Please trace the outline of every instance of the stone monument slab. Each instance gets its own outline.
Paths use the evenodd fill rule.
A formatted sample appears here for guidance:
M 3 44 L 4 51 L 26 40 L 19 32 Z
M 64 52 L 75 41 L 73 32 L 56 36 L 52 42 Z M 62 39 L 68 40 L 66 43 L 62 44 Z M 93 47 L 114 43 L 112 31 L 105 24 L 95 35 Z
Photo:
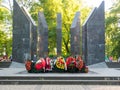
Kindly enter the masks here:
M 61 54 L 62 42 L 62 23 L 61 14 L 59 12 L 57 15 L 57 33 L 56 31 L 57 35 L 57 55 L 60 56 Z
M 74 19 L 70 28 L 70 33 L 71 37 L 70 35 L 70 39 L 71 49 L 70 47 L 71 51 L 71 55 L 80 55 L 80 12 L 76 12 Z
M 31 60 L 35 60 L 34 59 L 37 54 L 37 27 L 34 21 L 28 11 L 23 7 L 22 8 L 22 9 L 24 13 L 28 19 L 31 23 L 30 24 L 30 29 L 31 33 L 30 31 L 31 42 L 30 40 L 31 44 Z
M 31 44 L 33 36 L 34 36 L 32 32 L 34 29 L 35 33 L 37 33 L 35 29 L 36 27 L 31 20 L 31 17 L 29 17 L 29 13 L 28 15 L 24 8 L 21 8 L 17 2 L 15 1 L 17 0 L 12 1 L 14 2 L 13 13 L 13 44 L 12 55 L 13 61 L 20 62 L 20 63 L 24 63 L 26 59 L 30 59 L 31 61 L 31 51 L 35 51 L 31 49 L 31 46 L 35 46 L 33 45 Z M 36 38 L 34 39 L 36 42 L 37 35 Z M 37 47 L 33 47 L 35 48 Z
M 98 8 L 93 9 L 92 13 L 90 15 L 83 25 L 82 35 L 83 49 L 82 51 L 83 55 L 83 59 L 84 59 L 86 64 L 89 65 L 101 62 L 103 62 L 105 58 L 105 33 L 104 18 L 104 1 L 103 1 Z
M 39 36 L 38 41 L 38 51 L 39 49 L 38 53 L 39 57 L 44 57 L 48 56 L 48 28 L 45 18 L 44 14 L 41 12 L 39 12 L 38 15 L 38 38 Z

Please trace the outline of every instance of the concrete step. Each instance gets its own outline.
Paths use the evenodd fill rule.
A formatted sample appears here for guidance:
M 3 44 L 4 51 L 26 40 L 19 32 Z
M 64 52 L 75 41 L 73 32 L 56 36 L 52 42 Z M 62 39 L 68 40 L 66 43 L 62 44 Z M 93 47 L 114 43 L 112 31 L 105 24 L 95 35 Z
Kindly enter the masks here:
M 5 76 L 0 76 L 0 80 L 120 80 L 120 77 L 107 77 L 95 76 L 97 77 L 93 76 L 68 76 L 70 77 L 66 76 L 7 76 L 3 77 Z
M 30 84 L 28 85 L 32 84 L 30 85 L 41 84 L 57 84 L 61 85 L 72 84 L 76 84 L 91 85 L 120 85 L 120 80 L 0 80 L 0 84 L 5 85 L 9 85 L 7 84 L 11 85 L 15 84 L 13 85 L 21 85 L 19 84 L 23 85 L 27 85 Z
M 57 77 L 59 76 L 54 77 L 50 76 L 52 77 L 45 77 L 27 76 L 29 77 L 25 76 L 11 76 L 9 77 L 0 77 L 0 84 L 80 84 L 95 85 L 120 85 L 120 77 L 64 77 L 66 76 L 62 77 Z

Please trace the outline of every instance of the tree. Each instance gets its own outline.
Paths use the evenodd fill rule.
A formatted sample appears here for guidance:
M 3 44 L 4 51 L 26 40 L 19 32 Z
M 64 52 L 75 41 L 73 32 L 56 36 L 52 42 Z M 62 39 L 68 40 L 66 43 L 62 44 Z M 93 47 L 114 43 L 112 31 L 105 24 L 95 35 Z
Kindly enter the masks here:
M 11 25 L 12 27 L 11 22 L 12 18 L 11 20 L 11 14 L 9 10 L 9 9 L 2 5 L 2 0 L 0 2 L 0 56 L 4 56 L 2 55 L 5 54 L 10 55 L 12 52 L 12 50 L 11 46 L 12 48 L 12 43 L 11 38 L 12 40 L 11 33 L 12 35 L 11 29 Z
M 34 0 L 17 0 L 19 4 L 23 6 L 27 9 L 29 10 L 33 5 L 36 1 Z
M 53 54 L 54 52 L 54 50 L 52 49 L 56 48 L 56 32 L 55 34 L 56 30 L 56 15 L 59 11 L 62 15 L 62 35 L 63 33 L 62 53 L 65 55 L 70 54 L 70 38 L 69 40 L 70 36 L 70 27 L 72 23 L 72 21 L 76 12 L 79 11 L 81 11 L 82 15 L 81 17 L 82 21 L 82 24 L 85 19 L 87 15 L 90 10 L 91 9 L 87 7 L 83 7 L 82 4 L 82 0 L 70 0 L 72 1 L 66 0 L 39 0 L 39 2 L 37 3 L 33 3 L 35 4 L 31 7 L 30 12 L 33 18 L 33 19 L 37 21 L 37 17 L 38 11 L 43 11 L 45 15 L 49 29 L 49 46 L 50 54 Z
M 106 18 L 106 52 L 108 56 L 114 56 L 114 58 L 118 58 L 120 55 L 120 38 L 119 40 L 120 36 L 120 10 L 119 12 L 120 8 L 120 3 L 119 5 L 120 1 L 120 0 L 116 0 L 113 5 L 113 7 L 109 10 L 111 11 L 107 13 Z

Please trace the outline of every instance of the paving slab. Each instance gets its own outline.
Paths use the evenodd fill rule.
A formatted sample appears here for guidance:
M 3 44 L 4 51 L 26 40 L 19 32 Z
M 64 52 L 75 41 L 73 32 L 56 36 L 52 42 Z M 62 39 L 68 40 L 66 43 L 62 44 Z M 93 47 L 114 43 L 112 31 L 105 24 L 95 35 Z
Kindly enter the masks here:
M 90 68 L 108 68 L 107 64 L 104 62 L 100 62 L 102 63 L 99 63 L 87 66 Z
M 0 90 L 120 90 L 120 86 L 115 86 L 111 85 L 105 86 L 107 85 L 0 85 Z

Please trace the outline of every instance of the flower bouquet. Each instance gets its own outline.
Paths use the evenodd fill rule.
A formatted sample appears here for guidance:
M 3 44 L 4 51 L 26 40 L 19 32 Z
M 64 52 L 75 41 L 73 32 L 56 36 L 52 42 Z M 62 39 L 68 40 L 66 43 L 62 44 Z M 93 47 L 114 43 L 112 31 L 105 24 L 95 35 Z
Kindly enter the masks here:
M 44 58 L 41 58 L 36 62 L 29 60 L 28 59 L 25 63 L 26 70 L 30 73 L 36 73 L 45 72 L 45 62 Z
M 76 59 L 73 57 L 71 56 L 66 59 L 67 71 L 70 72 L 78 72 L 78 68 L 76 66 Z
M 54 61 L 53 70 L 53 71 L 58 72 L 65 72 L 66 68 L 65 58 L 64 60 L 64 58 L 60 56 L 61 57 L 56 57 L 58 58 Z

